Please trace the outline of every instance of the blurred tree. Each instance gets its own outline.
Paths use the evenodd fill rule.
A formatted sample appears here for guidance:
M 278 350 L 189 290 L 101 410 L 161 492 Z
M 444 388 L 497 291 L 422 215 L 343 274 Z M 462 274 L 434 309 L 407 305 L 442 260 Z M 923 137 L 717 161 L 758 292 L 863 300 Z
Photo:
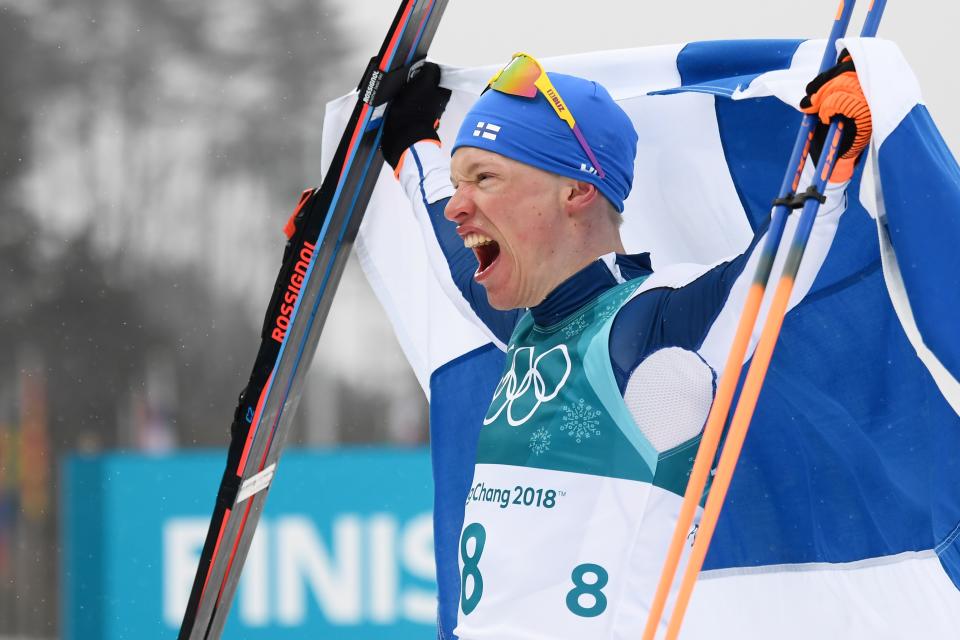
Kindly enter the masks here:
M 25 298 L 10 309 L 12 325 L 31 325 L 38 339 L 63 351 L 58 361 L 74 399 L 53 399 L 60 405 L 51 416 L 70 415 L 73 426 L 100 425 L 102 444 L 136 444 L 115 421 L 131 416 L 121 408 L 142 385 L 152 356 L 174 361 L 179 383 L 174 418 L 186 443 L 222 444 L 237 391 L 244 382 L 257 342 L 256 332 L 282 247 L 279 228 L 301 187 L 319 181 L 318 171 L 308 180 L 308 156 L 318 163 L 321 107 L 331 94 L 324 86 L 341 45 L 328 11 L 316 0 L 287 0 L 266 4 L 238 4 L 227 1 L 33 0 L 4 4 L 3 13 L 24 43 L 4 41 L 10 52 L 2 69 L 19 75 L 4 83 L 17 88 L 19 117 L 3 115 L 3 126 L 19 132 L 21 149 L 11 173 L 22 172 L 20 190 L 4 199 L 6 205 L 19 200 L 40 224 L 20 215 L 34 235 L 16 242 L 19 251 L 50 260 L 30 276 L 19 263 L 14 277 Z M 8 148 L 3 167 L 13 163 Z
M 15 384 L 25 348 L 44 364 L 49 403 L 47 413 L 53 461 L 66 451 L 139 446 L 161 440 L 144 439 L 142 421 L 162 419 L 180 443 L 224 446 L 237 393 L 246 381 L 258 342 L 259 326 L 282 250 L 281 227 L 303 186 L 318 183 L 321 121 L 325 101 L 349 87 L 331 85 L 343 47 L 332 15 L 323 0 L 279 0 L 269 3 L 239 3 L 221 0 L 0 0 L 0 140 L 0 362 L 0 389 Z M 56 508 L 36 535 L 21 535 L 18 552 L 24 564 L 11 583 L 0 584 L 0 632 L 52 637 L 56 634 Z M 384 401 L 350 393 L 337 409 L 349 413 L 359 405 L 376 408 L 361 416 L 372 425 L 384 421 Z M 373 426 L 355 432 L 356 440 L 383 433 Z

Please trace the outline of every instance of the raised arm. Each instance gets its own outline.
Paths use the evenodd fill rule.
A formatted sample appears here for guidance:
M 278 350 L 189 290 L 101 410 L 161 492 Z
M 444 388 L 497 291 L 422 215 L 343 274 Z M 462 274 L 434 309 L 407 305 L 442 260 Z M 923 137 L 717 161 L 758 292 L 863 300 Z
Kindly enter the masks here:
M 456 225 L 444 217 L 444 209 L 454 190 L 450 182 L 449 157 L 441 147 L 436 129 L 450 95 L 450 91 L 439 87 L 440 68 L 427 62 L 393 102 L 385 122 L 382 148 L 385 160 L 391 165 L 410 202 L 424 237 L 430 263 L 449 298 L 468 318 L 477 318 L 493 339 L 504 349 L 521 314 L 520 310 L 498 311 L 488 304 L 485 289 L 474 280 L 478 260 L 456 232 Z
M 745 253 L 730 261 L 719 265 L 688 285 L 673 292 L 665 308 L 666 317 L 675 316 L 685 308 L 691 309 L 701 325 L 700 330 L 676 338 L 687 341 L 691 349 L 697 350 L 720 376 L 757 266 L 766 234 L 765 230 L 757 236 Z M 820 208 L 787 308 L 793 309 L 809 292 L 828 254 L 837 230 L 841 216 L 847 207 L 845 194 L 847 182 L 829 184 L 825 194 L 828 199 Z M 762 330 L 775 287 L 769 286 L 766 292 L 745 359 L 750 358 Z M 798 215 L 788 217 L 781 246 L 788 247 L 794 235 L 798 221 Z M 787 251 L 780 250 L 772 270 L 773 278 L 777 278 L 782 269 Z M 806 182 L 812 175 L 812 169 L 805 171 Z
M 763 228 L 744 254 L 710 268 L 697 269 L 685 264 L 656 274 L 643 286 L 647 291 L 621 312 L 611 337 L 611 351 L 617 376 L 622 388 L 628 375 L 650 353 L 658 347 L 676 346 L 696 352 L 720 375 L 756 268 L 767 231 Z M 842 214 L 846 207 L 846 190 L 856 162 L 870 138 L 872 126 L 869 108 L 860 87 L 852 61 L 842 53 L 840 63 L 811 81 L 801 107 L 807 112 L 817 114 L 824 125 L 817 130 L 799 187 L 801 191 L 811 183 L 815 164 L 823 146 L 827 123 L 835 116 L 844 117 L 847 133 L 836 152 L 841 156 L 824 194 L 826 201 L 821 205 L 789 300 L 788 309 L 795 307 L 808 293 L 828 254 Z M 630 324 L 636 324 L 640 313 L 653 314 L 658 320 L 654 334 L 638 340 L 630 335 Z M 767 288 L 753 336 L 745 358 L 751 358 L 775 291 L 773 286 Z M 798 215 L 788 217 L 781 244 L 782 249 L 789 246 L 796 231 Z M 771 272 L 775 279 L 781 273 L 787 252 L 781 249 Z
M 643 291 L 622 310 L 612 328 L 610 350 L 616 376 L 623 391 L 630 374 L 648 355 L 661 348 L 677 347 L 696 352 L 720 375 L 754 274 L 766 233 L 764 229 L 759 232 L 745 252 L 736 257 L 713 266 L 677 265 L 656 271 L 642 287 Z M 809 291 L 828 253 L 846 204 L 845 193 L 847 182 L 830 184 L 826 191 L 827 201 L 821 206 L 789 305 L 795 307 Z M 758 322 L 746 358 L 751 357 L 772 297 L 772 286 L 765 297 Z M 787 222 L 782 244 L 787 247 L 796 230 L 797 218 L 793 215 Z M 785 252 L 781 252 L 772 270 L 775 278 L 782 268 Z M 654 327 L 650 335 L 638 334 L 639 327 Z M 651 317 L 657 318 L 655 323 L 648 322 Z

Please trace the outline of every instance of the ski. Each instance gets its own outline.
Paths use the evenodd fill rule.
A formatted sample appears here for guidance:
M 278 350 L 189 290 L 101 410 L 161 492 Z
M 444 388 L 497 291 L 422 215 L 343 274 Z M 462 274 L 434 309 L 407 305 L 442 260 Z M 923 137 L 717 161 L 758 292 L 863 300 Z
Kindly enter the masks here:
M 269 491 L 312 357 L 350 250 L 383 163 L 379 148 L 383 117 L 391 99 L 426 54 L 444 10 L 447 0 L 403 0 L 378 54 L 371 60 L 359 84 L 357 102 L 321 187 L 305 191 L 284 230 L 288 241 L 262 330 L 260 347 L 249 379 L 234 414 L 226 466 L 216 498 L 213 514 L 178 638 L 182 640 L 214 640 L 220 638 L 252 538 Z

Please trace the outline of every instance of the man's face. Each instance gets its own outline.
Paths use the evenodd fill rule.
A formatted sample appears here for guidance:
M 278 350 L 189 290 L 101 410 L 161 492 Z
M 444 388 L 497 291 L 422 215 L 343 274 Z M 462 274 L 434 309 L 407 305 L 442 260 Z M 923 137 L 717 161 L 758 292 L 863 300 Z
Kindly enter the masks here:
M 565 224 L 568 220 L 563 207 L 565 181 L 557 176 L 488 151 L 464 146 L 454 153 L 451 165 L 451 180 L 457 191 L 445 208 L 445 216 L 458 225 L 458 233 L 477 258 L 479 266 L 473 278 L 485 288 L 490 305 L 501 310 L 535 306 L 566 277 L 570 266 L 565 259 Z

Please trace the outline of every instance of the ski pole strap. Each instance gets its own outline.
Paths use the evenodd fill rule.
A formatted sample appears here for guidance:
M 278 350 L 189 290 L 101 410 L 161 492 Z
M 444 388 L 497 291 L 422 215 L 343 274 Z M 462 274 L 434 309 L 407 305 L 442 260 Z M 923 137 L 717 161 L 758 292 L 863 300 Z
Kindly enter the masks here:
M 288 240 L 291 240 L 297 229 L 296 223 L 302 216 L 304 206 L 316 189 L 310 188 L 303 191 L 296 207 L 283 228 L 284 233 Z
M 800 193 L 789 193 L 784 197 L 773 200 L 772 204 L 774 207 L 782 205 L 792 210 L 798 209 L 802 209 L 807 201 L 813 198 L 823 204 L 827 199 L 825 195 L 816 189 L 815 185 L 811 185 L 804 191 Z
M 378 58 L 374 57 L 370 61 L 358 87 L 362 101 L 373 107 L 376 107 L 393 99 L 423 62 L 422 59 L 386 72 L 379 70 Z

